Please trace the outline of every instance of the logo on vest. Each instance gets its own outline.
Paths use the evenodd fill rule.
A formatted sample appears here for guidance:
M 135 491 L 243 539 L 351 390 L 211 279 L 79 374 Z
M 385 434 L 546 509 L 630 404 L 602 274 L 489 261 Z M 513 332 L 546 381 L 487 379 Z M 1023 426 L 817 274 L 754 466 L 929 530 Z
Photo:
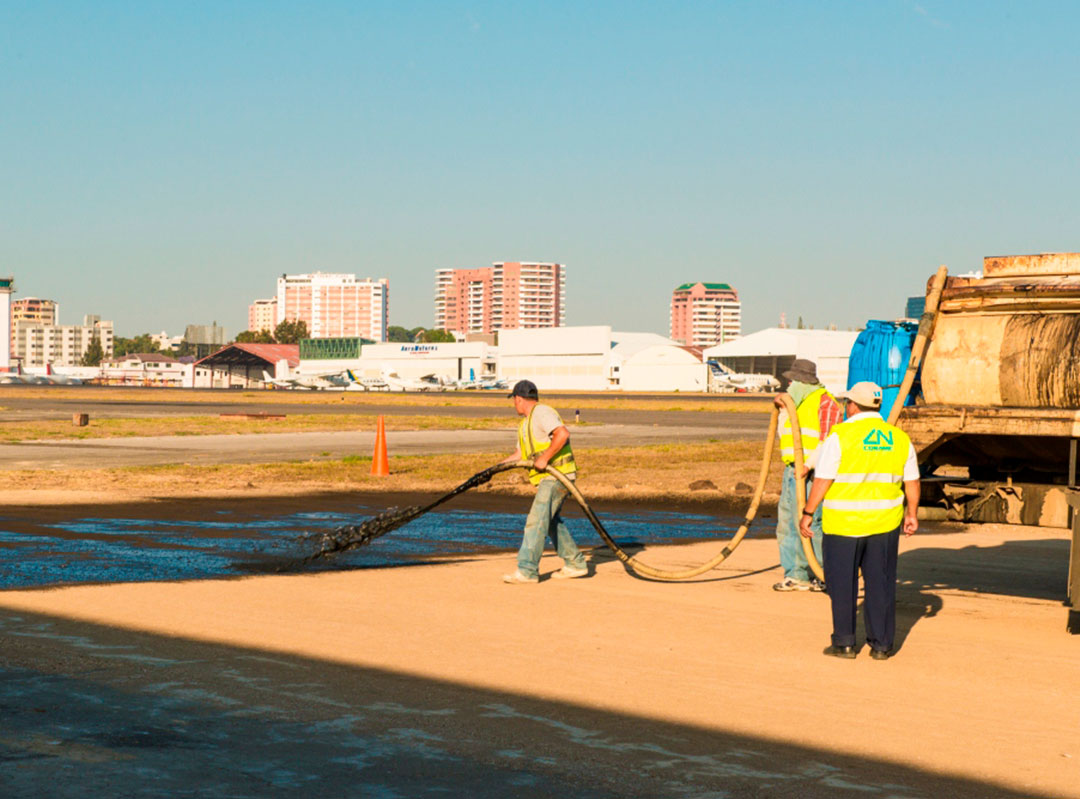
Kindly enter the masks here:
M 864 451 L 868 451 L 886 450 L 891 449 L 893 445 L 893 436 L 892 431 L 877 429 L 873 429 L 863 438 L 863 445 Z

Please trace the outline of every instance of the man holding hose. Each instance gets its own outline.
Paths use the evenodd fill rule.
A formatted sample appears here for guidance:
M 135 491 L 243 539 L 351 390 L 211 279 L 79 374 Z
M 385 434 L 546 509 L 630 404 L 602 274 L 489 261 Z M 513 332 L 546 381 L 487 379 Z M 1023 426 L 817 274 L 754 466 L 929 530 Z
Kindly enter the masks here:
M 773 401 L 781 409 L 778 422 L 782 459 L 784 463 L 781 492 L 777 510 L 777 535 L 781 564 L 784 571 L 784 578 L 772 587 L 777 591 L 821 591 L 825 586 L 810 574 L 809 565 L 800 539 L 797 498 L 797 484 L 794 465 L 795 460 L 792 424 L 779 397 Z M 803 476 L 804 480 L 816 466 L 819 443 L 828 438 L 831 428 L 843 418 L 839 405 L 818 380 L 815 363 L 806 359 L 796 359 L 783 376 L 791 381 L 786 393 L 792 398 L 796 407 L 804 456 Z M 818 561 L 822 560 L 822 523 L 820 509 L 814 516 L 811 523 L 813 548 Z
M 575 480 L 577 469 L 570 443 L 570 434 L 555 408 L 539 403 L 537 386 L 527 379 L 516 383 L 509 397 L 513 400 L 516 413 L 523 418 L 518 430 L 518 449 L 500 463 L 511 463 L 524 459 L 533 461 L 534 467 L 529 473 L 529 481 L 538 489 L 527 519 L 522 544 L 519 551 L 516 571 L 503 577 L 504 582 L 511 584 L 537 583 L 539 564 L 549 533 L 555 541 L 557 552 L 566 565 L 551 576 L 561 579 L 585 577 L 588 573 L 584 560 L 560 515 L 560 511 L 568 492 L 559 481 L 543 472 L 549 465 L 571 480 Z

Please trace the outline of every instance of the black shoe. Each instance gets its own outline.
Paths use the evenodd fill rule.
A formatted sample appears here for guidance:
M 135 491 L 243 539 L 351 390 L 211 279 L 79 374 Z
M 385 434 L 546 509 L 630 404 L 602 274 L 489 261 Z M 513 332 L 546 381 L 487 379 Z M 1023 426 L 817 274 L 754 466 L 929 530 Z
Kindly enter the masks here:
M 870 658 L 877 660 L 886 660 L 890 658 L 892 653 L 888 650 L 880 650 L 872 648 L 870 652 Z
M 854 659 L 856 656 L 856 652 L 853 646 L 836 646 L 830 645 L 823 650 L 824 655 L 848 659 Z

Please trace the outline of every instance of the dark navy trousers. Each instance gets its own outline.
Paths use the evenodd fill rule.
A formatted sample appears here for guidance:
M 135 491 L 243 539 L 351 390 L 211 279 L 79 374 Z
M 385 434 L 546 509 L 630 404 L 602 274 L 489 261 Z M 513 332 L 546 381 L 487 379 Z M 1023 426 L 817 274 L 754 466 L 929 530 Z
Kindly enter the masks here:
M 823 534 L 823 551 L 825 580 L 832 607 L 833 628 L 832 641 L 833 646 L 854 646 L 860 567 L 863 573 L 864 589 L 864 619 L 867 643 L 874 649 L 888 651 L 892 649 L 895 636 L 895 607 L 898 547 L 901 528 L 892 531 L 859 537 Z

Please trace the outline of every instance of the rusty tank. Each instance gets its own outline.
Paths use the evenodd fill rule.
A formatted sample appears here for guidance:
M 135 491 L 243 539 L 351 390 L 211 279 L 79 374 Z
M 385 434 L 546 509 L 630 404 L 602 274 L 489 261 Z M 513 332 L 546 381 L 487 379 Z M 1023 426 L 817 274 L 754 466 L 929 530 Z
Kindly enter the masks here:
M 897 422 L 915 442 L 923 475 L 924 504 L 950 519 L 972 522 L 996 522 L 1073 528 L 1073 540 L 1070 558 L 1070 624 L 1080 625 L 1080 492 L 1077 479 L 1080 432 L 1080 253 L 1047 253 L 1037 255 L 985 257 L 982 275 L 949 277 L 944 284 L 921 369 L 921 396 L 915 405 L 904 409 Z

